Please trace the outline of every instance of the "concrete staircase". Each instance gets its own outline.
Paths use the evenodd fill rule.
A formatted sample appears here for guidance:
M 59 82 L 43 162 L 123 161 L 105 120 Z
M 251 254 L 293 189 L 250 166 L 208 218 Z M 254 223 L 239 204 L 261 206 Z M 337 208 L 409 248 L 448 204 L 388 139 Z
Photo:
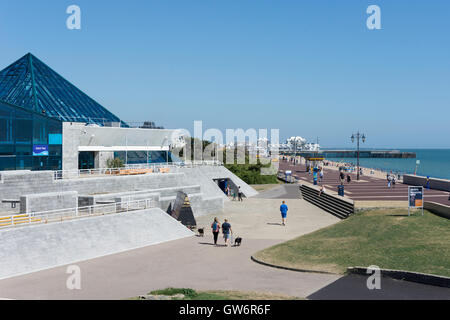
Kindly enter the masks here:
M 341 219 L 345 219 L 350 215 L 354 213 L 354 205 L 353 201 L 347 198 L 336 195 L 330 194 L 329 192 L 323 193 L 319 196 L 320 188 L 312 185 L 302 184 L 300 187 L 301 194 L 303 199 L 324 210 Z

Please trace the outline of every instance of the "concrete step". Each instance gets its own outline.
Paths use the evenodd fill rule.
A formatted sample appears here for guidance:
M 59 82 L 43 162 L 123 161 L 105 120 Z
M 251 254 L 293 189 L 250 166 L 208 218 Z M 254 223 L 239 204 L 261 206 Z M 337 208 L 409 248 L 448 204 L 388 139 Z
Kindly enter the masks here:
M 322 193 L 319 197 L 319 188 L 306 185 L 305 183 L 300 186 L 300 190 L 303 198 L 307 201 L 340 218 L 343 219 L 354 213 L 354 203 L 343 198 L 342 199 L 338 196 L 333 195 L 326 193 Z

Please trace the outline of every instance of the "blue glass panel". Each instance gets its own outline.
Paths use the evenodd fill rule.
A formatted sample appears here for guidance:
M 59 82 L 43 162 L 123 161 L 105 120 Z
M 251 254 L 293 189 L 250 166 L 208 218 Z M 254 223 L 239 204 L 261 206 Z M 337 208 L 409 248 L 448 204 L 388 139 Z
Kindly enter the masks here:
M 61 145 L 62 143 L 62 134 L 55 133 L 51 133 L 50 135 L 49 133 L 49 145 Z

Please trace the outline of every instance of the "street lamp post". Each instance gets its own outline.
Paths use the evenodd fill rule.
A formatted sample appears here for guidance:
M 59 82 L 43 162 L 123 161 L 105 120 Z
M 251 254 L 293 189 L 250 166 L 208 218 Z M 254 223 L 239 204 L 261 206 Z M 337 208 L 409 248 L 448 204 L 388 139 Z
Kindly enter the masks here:
M 294 144 L 294 165 L 295 167 L 295 163 L 297 154 L 297 140 L 295 137 Z
M 359 131 L 355 134 L 352 134 L 351 138 L 352 142 L 353 143 L 356 138 L 357 144 L 357 180 L 359 180 L 360 176 L 359 162 L 360 154 L 360 138 L 364 144 L 366 138 L 363 132 L 362 135 Z

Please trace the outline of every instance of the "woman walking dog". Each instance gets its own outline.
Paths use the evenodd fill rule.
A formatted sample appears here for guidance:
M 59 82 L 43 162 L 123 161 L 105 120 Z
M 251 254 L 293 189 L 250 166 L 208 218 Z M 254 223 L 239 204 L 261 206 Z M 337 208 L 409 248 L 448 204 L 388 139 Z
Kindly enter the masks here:
M 215 217 L 213 222 L 211 226 L 214 240 L 214 245 L 217 245 L 217 243 L 219 232 L 221 227 L 219 222 L 217 218 L 218 217 Z

